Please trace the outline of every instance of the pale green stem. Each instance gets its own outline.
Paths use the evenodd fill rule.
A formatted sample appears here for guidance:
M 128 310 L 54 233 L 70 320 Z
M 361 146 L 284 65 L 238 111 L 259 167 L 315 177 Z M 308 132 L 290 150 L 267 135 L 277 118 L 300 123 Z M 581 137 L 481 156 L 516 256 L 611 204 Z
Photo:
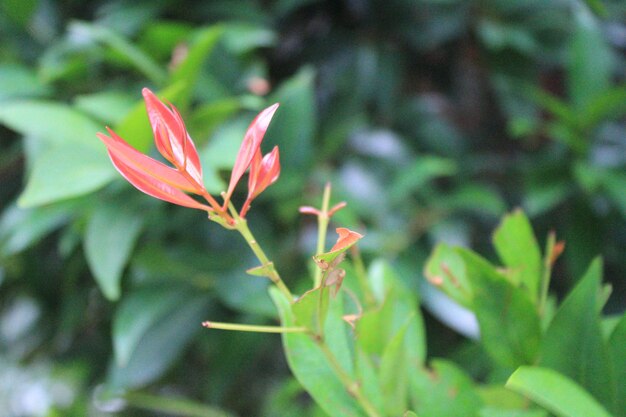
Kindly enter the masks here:
M 331 187 L 330 183 L 327 183 L 324 189 L 322 205 L 318 219 L 318 236 L 316 254 L 322 254 L 325 250 L 325 243 L 329 220 L 328 210 L 329 208 L 331 192 Z M 314 276 L 314 288 L 321 286 L 322 274 L 321 269 L 315 265 Z
M 233 215 L 235 223 L 234 226 L 244 238 L 261 264 L 268 267 L 269 278 L 286 297 L 292 302 L 294 298 L 290 291 L 283 281 L 273 265 L 270 261 L 248 227 L 246 220 L 238 215 L 234 209 L 231 209 L 231 214 Z
M 220 322 L 206 321 L 201 324 L 206 328 L 213 329 L 239 331 L 248 332 L 271 333 L 303 333 L 308 330 L 304 327 L 286 327 L 276 326 L 254 325 L 250 325 L 234 323 L 226 323 Z
M 547 300 L 549 289 L 549 285 L 551 277 L 552 261 L 552 255 L 556 241 L 556 234 L 552 232 L 548 234 L 546 246 L 543 271 L 541 283 L 541 289 L 539 301 L 539 311 L 540 315 L 544 315 L 543 314 Z
M 335 356 L 322 339 L 316 339 L 317 343 L 326 358 L 329 365 L 333 370 L 350 395 L 354 397 L 369 417 L 381 417 L 381 416 L 374 406 L 370 403 L 369 399 L 365 396 L 361 390 L 360 384 L 351 377 L 343 368 Z

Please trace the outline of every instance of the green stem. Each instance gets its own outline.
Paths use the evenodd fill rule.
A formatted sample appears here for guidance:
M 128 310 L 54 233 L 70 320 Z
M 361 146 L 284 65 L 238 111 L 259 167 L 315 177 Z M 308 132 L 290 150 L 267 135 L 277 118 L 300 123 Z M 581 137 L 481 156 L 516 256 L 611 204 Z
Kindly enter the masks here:
M 331 187 L 330 183 L 327 183 L 324 189 L 322 205 L 318 219 L 318 236 L 316 254 L 322 254 L 325 250 L 325 243 L 329 220 L 328 210 L 329 208 L 331 192 Z M 314 276 L 314 288 L 321 286 L 322 274 L 321 269 L 315 265 Z
M 276 326 L 254 325 L 250 325 L 234 323 L 226 323 L 220 322 L 206 321 L 201 324 L 206 328 L 213 329 L 239 331 L 248 332 L 271 333 L 303 333 L 308 330 L 304 327 L 286 327 Z
M 551 277 L 552 262 L 552 258 L 555 245 L 556 241 L 556 236 L 554 232 L 548 234 L 546 246 L 543 271 L 541 283 L 541 287 L 539 301 L 539 312 L 542 316 L 546 305 L 549 289 L 549 285 Z
M 381 416 L 374 406 L 370 402 L 368 398 L 362 393 L 359 383 L 351 378 L 351 377 L 343 368 L 335 356 L 323 340 L 317 339 L 317 343 L 326 358 L 328 363 L 342 383 L 350 395 L 354 397 L 369 417 L 381 417 Z
M 235 223 L 234 226 L 244 238 L 261 264 L 268 267 L 269 278 L 290 301 L 294 301 L 294 298 L 290 291 L 283 281 L 273 265 L 270 261 L 248 227 L 247 222 L 244 218 L 239 217 L 235 211 L 233 215 Z

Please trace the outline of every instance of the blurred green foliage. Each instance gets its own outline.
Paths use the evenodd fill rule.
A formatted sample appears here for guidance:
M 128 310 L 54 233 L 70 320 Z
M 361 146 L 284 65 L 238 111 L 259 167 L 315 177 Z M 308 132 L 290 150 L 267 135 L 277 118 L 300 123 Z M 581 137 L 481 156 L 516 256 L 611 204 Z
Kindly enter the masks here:
M 503 383 L 516 365 L 530 365 L 540 352 L 540 364 L 561 374 L 544 376 L 544 367 L 517 374 L 510 384 L 523 390 L 529 378 L 570 378 L 606 405 L 605 380 L 577 378 L 590 373 L 560 362 L 564 338 L 578 336 L 569 326 L 578 321 L 588 326 L 585 351 L 575 339 L 566 344 L 572 355 L 596 352 L 579 366 L 611 366 L 624 379 L 624 365 L 607 360 L 624 344 L 624 319 L 599 320 L 595 308 L 614 315 L 626 309 L 626 147 L 624 63 L 626 4 L 617 0 L 510 1 L 418 0 L 278 0 L 148 1 L 0 0 L 0 365 L 0 406 L 13 415 L 140 415 L 140 408 L 166 415 L 324 416 L 289 374 L 278 337 L 200 330 L 204 319 L 264 323 L 278 319 L 264 282 L 243 273 L 255 264 L 239 238 L 209 223 L 198 213 L 151 199 L 131 188 L 115 172 L 95 134 L 108 124 L 141 151 L 152 152 L 151 132 L 140 95 L 141 87 L 149 86 L 180 109 L 201 155 L 207 190 L 221 192 L 245 129 L 256 111 L 275 101 L 281 102 L 264 144 L 281 146 L 282 176 L 253 206 L 249 223 L 292 288 L 309 289 L 306 266 L 315 247 L 315 224 L 297 214 L 299 204 L 318 204 L 324 182 L 333 181 L 336 199 L 350 202 L 335 218 L 338 223 L 366 233 L 360 245 L 367 261 L 380 257 L 393 264 L 409 300 L 422 299 L 429 358 L 441 378 L 438 386 L 429 386 L 429 374 L 415 374 L 406 382 L 417 392 L 444 399 L 449 386 L 467 386 L 476 381 Z M 471 248 L 513 270 L 508 281 L 497 280 L 494 269 L 475 290 L 490 295 L 475 311 L 484 341 L 480 345 L 441 325 L 459 319 L 429 291 L 421 272 L 436 242 L 435 256 L 446 257 L 449 268 L 485 267 L 485 261 L 455 245 Z M 539 302 L 537 272 L 544 262 L 536 245 L 552 231 L 567 242 L 563 261 L 556 263 L 552 283 L 558 297 L 570 293 L 557 310 L 555 299 L 548 297 L 544 307 L 555 319 L 544 321 L 526 307 Z M 609 300 L 586 297 L 599 287 L 600 263 L 586 270 L 598 253 L 604 256 L 604 275 L 614 290 Z M 471 388 L 458 398 L 464 410 L 479 410 L 487 388 Z M 507 294 L 514 298 L 511 323 L 494 322 L 502 300 L 492 294 Z M 445 401 L 431 401 L 415 410 L 419 416 L 458 414 L 440 409 Z M 513 216 L 489 239 L 502 214 L 521 206 L 534 224 Z M 391 379 L 395 353 L 390 352 L 379 370 L 382 386 Z M 445 283 L 442 289 L 460 304 L 474 309 L 471 300 Z M 533 410 L 507 415 L 483 407 L 480 416 L 542 416 Z M 451 326 L 463 335 L 476 334 L 470 322 L 458 321 Z M 511 247 L 510 229 L 525 235 L 525 246 Z M 45 393 L 34 410 L 29 394 L 34 386 Z M 371 376 L 372 368 L 361 354 L 357 373 Z M 381 261 L 375 261 L 369 275 L 383 274 Z M 496 338 L 505 324 L 511 337 Z M 375 317 L 359 325 L 378 327 Z M 469 273 L 461 284 L 474 286 Z M 383 354 L 368 344 L 366 353 Z

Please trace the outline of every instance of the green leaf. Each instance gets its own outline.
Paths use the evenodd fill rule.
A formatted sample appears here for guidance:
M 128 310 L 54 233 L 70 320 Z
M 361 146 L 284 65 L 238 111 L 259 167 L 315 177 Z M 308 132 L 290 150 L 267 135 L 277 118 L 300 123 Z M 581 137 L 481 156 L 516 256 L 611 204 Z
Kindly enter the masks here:
M 104 26 L 85 22 L 74 21 L 69 28 L 70 32 L 84 39 L 89 39 L 103 44 L 119 55 L 126 61 L 154 83 L 160 85 L 166 80 L 166 74 L 159 64 L 143 51 L 117 32 Z
M 507 267 L 511 269 L 509 276 L 513 278 L 515 283 L 520 283 L 528 292 L 532 300 L 536 300 L 538 296 L 542 273 L 542 265 L 541 252 L 530 223 L 528 219 L 521 210 L 517 210 L 504 217 L 504 218 L 494 233 L 493 238 L 494 246 L 500 258 Z
M 51 145 L 71 144 L 79 144 L 96 148 L 100 145 L 95 135 L 102 128 L 87 116 L 64 104 L 49 101 L 37 100 L 18 100 L 5 103 L 0 107 L 0 123 L 1 123 L 25 136 L 33 136 Z
M 276 42 L 277 36 L 273 31 L 265 28 L 254 25 L 238 23 L 229 23 L 225 28 L 224 43 L 227 50 L 235 54 L 244 54 L 261 47 L 268 47 L 273 46 Z
M 220 26 L 213 26 L 199 31 L 189 49 L 186 58 L 176 66 L 170 77 L 169 83 L 172 84 L 180 83 L 184 85 L 184 90 L 180 93 L 178 106 L 181 112 L 185 111 L 191 99 L 193 89 L 197 82 L 200 72 L 205 61 L 222 35 L 224 29 Z
M 466 307 L 470 307 L 472 303 L 472 290 L 466 272 L 465 264 L 462 257 L 457 253 L 455 249 L 444 243 L 439 243 L 432 252 L 425 265 L 424 274 L 433 285 L 445 292 L 448 296 L 461 305 Z
M 614 382 L 610 365 L 607 347 L 603 339 L 599 316 L 600 288 L 602 272 L 602 263 L 600 259 L 595 259 L 585 275 L 568 295 L 559 308 L 547 329 L 542 344 L 539 365 L 553 369 L 579 384 L 605 405 L 612 409 Z
M 308 335 L 300 333 L 287 333 L 282 335 L 284 349 L 290 368 L 295 376 L 317 403 L 330 417 L 349 417 L 364 416 L 353 397 L 349 395 L 346 389 L 330 367 L 324 354 L 316 343 Z M 279 312 L 282 325 L 286 327 L 291 327 L 296 325 L 289 301 L 273 286 L 270 290 L 270 294 Z
M 130 94 L 117 91 L 109 91 L 104 91 L 91 94 L 78 96 L 75 99 L 75 107 L 80 110 L 109 125 L 114 125 L 121 121 L 132 108 L 135 104 L 135 100 Z M 103 126 L 98 129 L 103 131 Z
M 319 287 L 308 291 L 301 296 L 296 302 L 292 304 L 292 309 L 296 322 L 300 325 L 305 327 L 316 334 L 321 334 L 324 327 L 325 321 L 327 316 L 330 296 L 328 288 Z
M 190 295 L 188 291 L 178 289 L 174 290 L 169 287 L 146 287 L 131 292 L 123 298 L 114 314 L 112 328 L 112 334 L 114 353 L 117 366 L 122 367 L 126 366 L 145 334 L 155 325 L 163 320 L 180 306 L 186 303 L 186 299 Z
M 559 417 L 612 417 L 609 413 L 585 390 L 567 377 L 553 370 L 539 367 L 530 367 L 524 366 L 517 369 L 507 381 L 506 386 L 515 391 L 523 394 Z
M 153 135 L 143 99 L 140 99 L 118 124 L 114 128 L 115 132 L 124 139 L 132 146 L 141 152 L 145 152 L 149 149 L 153 139 Z M 175 103 L 185 90 L 185 82 L 179 82 L 172 85 L 157 93 L 159 99 L 169 101 Z M 140 97 L 141 92 L 137 90 L 137 96 Z
M 107 380 L 107 386 L 112 390 L 140 388 L 156 380 L 169 368 L 198 331 L 202 329 L 200 323 L 205 316 L 210 300 L 206 295 L 195 291 L 189 291 L 186 295 L 184 301 L 168 311 L 161 319 L 155 322 L 142 336 L 127 362 L 126 366 L 119 366 L 116 362 L 112 363 Z
M 360 346 L 355 346 L 355 368 L 356 376 L 364 394 L 370 401 L 376 409 L 382 410 L 384 407 L 384 403 L 385 399 L 381 387 L 380 379 L 373 362 L 370 358 L 368 354 L 364 352 Z
M 476 416 L 481 405 L 481 401 L 474 388 L 472 380 L 457 366 L 451 362 L 444 360 L 436 359 L 431 362 L 432 370 L 420 369 L 410 375 L 410 390 L 412 407 L 420 416 L 429 417 L 456 417 L 460 416 L 469 417 Z
M 414 315 L 407 319 L 405 323 L 396 333 L 385 347 L 380 362 L 380 385 L 385 403 L 385 410 L 388 415 L 397 415 L 406 410 L 408 399 L 408 376 L 406 370 L 410 369 L 407 363 L 405 352 L 406 347 L 405 340 L 406 332 L 411 320 L 414 320 Z
M 439 177 L 453 175 L 457 170 L 457 166 L 453 160 L 430 155 L 424 155 L 416 158 L 412 165 L 399 171 L 397 178 L 393 181 L 389 194 L 391 201 L 395 203 L 400 203 L 404 201 L 407 195 L 422 187 L 432 180 Z
M 610 366 L 613 370 L 616 383 L 615 402 L 614 413 L 616 417 L 626 417 L 626 384 L 623 382 L 626 381 L 626 351 L 624 348 L 626 344 L 626 313 L 624 313 L 614 329 L 608 341 L 608 346 L 611 357 L 611 361 Z
M 33 245 L 43 237 L 67 222 L 74 214 L 78 208 L 76 202 L 66 202 L 48 206 L 26 209 L 19 208 L 14 204 L 7 207 L 0 218 L 0 255 L 7 256 L 17 253 Z
M 87 143 L 69 143 L 63 145 L 51 147 L 38 155 L 32 163 L 33 167 L 28 179 L 26 187 L 18 200 L 18 204 L 22 207 L 34 207 L 86 194 L 100 188 L 112 180 L 115 175 L 115 170 L 105 154 L 104 145 L 100 150 Z
M 50 92 L 50 88 L 39 79 L 34 71 L 24 66 L 11 64 L 4 64 L 0 66 L 0 101 L 16 98 L 33 97 L 46 95 Z
M 536 307 L 526 292 L 512 284 L 489 263 L 469 250 L 458 248 L 457 253 L 462 257 L 466 267 L 466 272 L 472 286 L 473 298 L 472 309 L 475 313 L 480 326 L 481 340 L 486 349 L 497 362 L 505 366 L 513 367 L 523 364 L 533 363 L 536 359 L 541 338 L 540 322 Z
M 529 410 L 521 409 L 514 410 L 508 409 L 501 409 L 495 408 L 485 407 L 480 410 L 478 417 L 548 417 L 548 413 L 546 411 L 538 409 L 533 409 Z
M 317 115 L 314 93 L 314 74 L 312 70 L 306 69 L 301 71 L 283 84 L 271 97 L 271 101 L 278 102 L 282 104 L 275 115 L 266 134 L 266 142 L 280 146 L 281 158 L 281 168 L 284 174 L 300 176 L 303 171 L 311 164 L 314 153 L 313 144 Z
M 570 46 L 569 73 L 568 84 L 570 96 L 576 108 L 582 110 L 597 97 L 609 89 L 611 80 L 614 62 L 612 52 L 596 19 L 583 4 L 577 3 L 575 10 L 576 29 Z
M 143 213 L 130 207 L 121 204 L 103 203 L 98 206 L 90 218 L 87 224 L 84 241 L 85 254 L 90 268 L 103 294 L 110 300 L 118 300 L 120 293 L 120 283 L 122 273 L 141 230 Z

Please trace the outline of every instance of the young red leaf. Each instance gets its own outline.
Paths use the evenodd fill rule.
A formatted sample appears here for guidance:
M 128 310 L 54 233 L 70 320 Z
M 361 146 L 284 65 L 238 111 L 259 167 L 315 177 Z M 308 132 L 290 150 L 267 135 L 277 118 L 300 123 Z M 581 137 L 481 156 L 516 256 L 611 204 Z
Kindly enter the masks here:
M 141 153 L 129 145 L 120 137 L 111 130 L 107 128 L 111 138 L 99 132 L 97 136 L 103 141 L 106 146 L 110 156 L 115 157 L 117 162 L 116 167 L 121 173 L 119 166 L 127 167 L 132 170 L 142 172 L 152 177 L 156 180 L 185 191 L 198 193 L 202 192 L 178 171 Z
M 109 149 L 109 155 L 112 162 L 115 167 L 125 179 L 138 189 L 143 192 L 153 197 L 175 204 L 187 207 L 199 209 L 212 212 L 211 208 L 196 201 L 183 192 L 169 184 L 154 177 L 146 172 L 135 169 L 132 165 L 128 165 L 125 161 L 118 157 L 118 153 Z
M 259 151 L 261 143 L 271 120 L 279 105 L 277 103 L 261 111 L 252 122 L 249 127 L 246 133 L 238 153 L 232 172 L 227 192 L 225 198 L 224 207 L 226 207 L 237 184 L 252 162 L 255 155 Z
M 162 102 L 148 89 L 142 89 L 147 111 L 153 131 L 157 148 L 163 156 L 180 170 L 186 172 L 198 185 L 202 185 L 202 171 L 197 150 L 187 131 L 181 116 L 175 107 L 171 103 L 169 108 Z

